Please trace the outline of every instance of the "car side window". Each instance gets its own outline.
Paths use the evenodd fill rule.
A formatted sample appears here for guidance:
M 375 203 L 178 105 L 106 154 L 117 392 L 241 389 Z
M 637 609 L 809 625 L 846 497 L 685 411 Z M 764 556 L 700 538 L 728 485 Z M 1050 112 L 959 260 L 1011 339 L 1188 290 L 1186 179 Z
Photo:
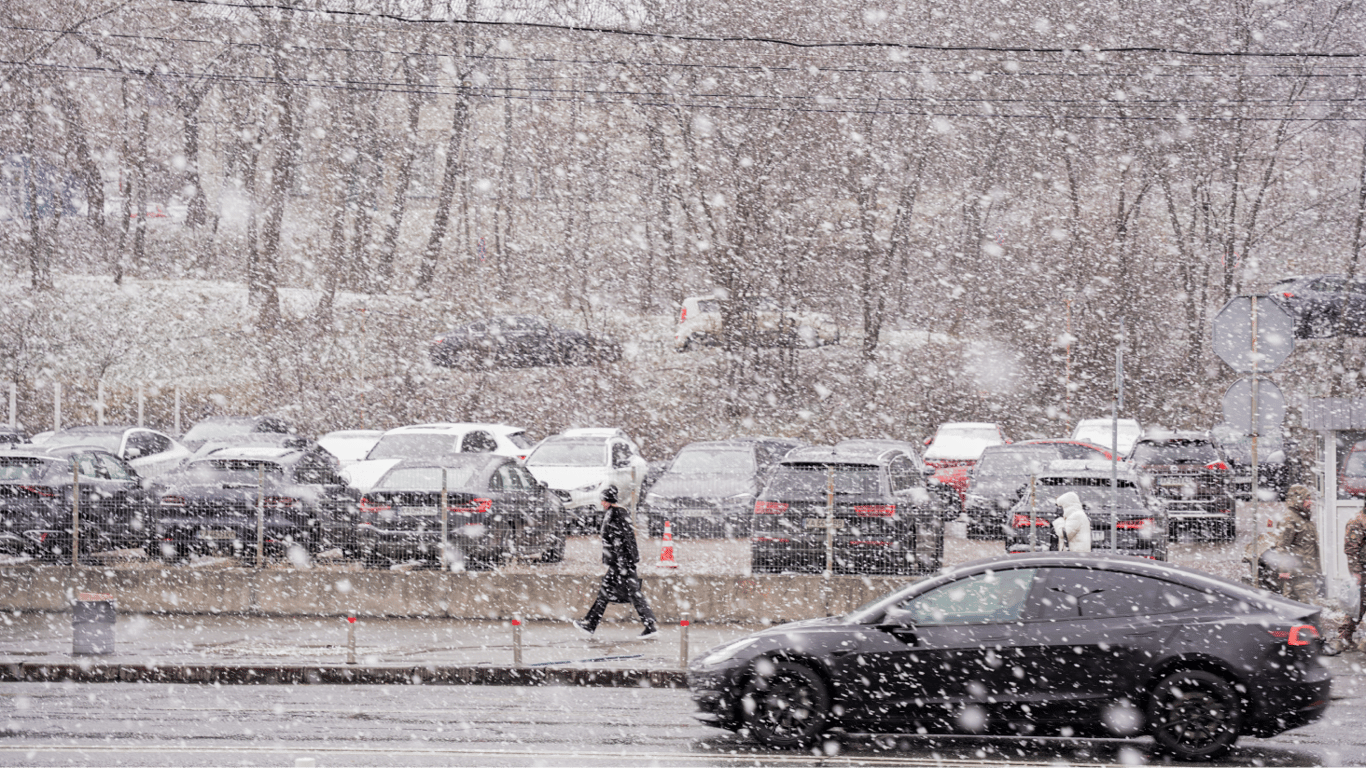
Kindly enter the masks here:
M 511 464 L 504 464 L 498 468 L 497 474 L 501 477 L 504 489 L 510 491 L 522 491 L 526 490 L 521 475 L 515 471 L 515 466 Z
M 917 486 L 922 478 L 908 458 L 904 456 L 898 456 L 889 463 L 890 482 L 894 493 L 901 492 Z
M 102 470 L 101 466 L 95 455 L 91 454 L 81 454 L 75 457 L 80 476 L 93 479 L 107 479 L 107 471 Z
M 133 475 L 122 461 L 111 455 L 99 454 L 95 456 L 99 462 L 105 477 L 114 480 L 127 481 L 133 479 Z
M 538 486 L 538 482 L 530 472 L 523 467 L 515 465 L 508 465 L 511 473 L 519 479 L 522 487 L 527 490 L 535 490 Z
M 491 474 L 488 483 L 488 490 L 495 492 L 502 492 L 505 488 L 504 477 L 501 471 L 496 471 Z
M 162 435 L 155 433 L 145 432 L 146 446 L 145 455 L 161 453 L 170 449 L 170 439 Z
M 629 466 L 632 451 L 627 443 L 619 442 L 614 442 L 611 447 L 611 461 L 613 467 L 618 468 Z
M 943 626 L 1011 621 L 1019 620 L 1038 569 L 1013 569 L 999 572 L 990 571 L 960 579 L 904 601 L 898 608 L 909 611 L 916 626 Z
M 468 432 L 463 438 L 461 444 L 461 452 L 470 453 L 493 453 L 497 447 L 496 440 L 487 432 L 480 430 Z
M 1146 616 L 1180 612 L 1209 602 L 1195 589 L 1162 580 L 1123 572 L 1084 568 L 1052 568 L 1041 581 L 1042 586 L 1031 598 L 1026 618 L 1044 620 L 1101 619 Z
M 330 465 L 323 457 L 316 454 L 310 454 L 301 458 L 295 469 L 295 475 L 296 481 L 302 484 L 327 484 L 333 482 L 333 478 Z

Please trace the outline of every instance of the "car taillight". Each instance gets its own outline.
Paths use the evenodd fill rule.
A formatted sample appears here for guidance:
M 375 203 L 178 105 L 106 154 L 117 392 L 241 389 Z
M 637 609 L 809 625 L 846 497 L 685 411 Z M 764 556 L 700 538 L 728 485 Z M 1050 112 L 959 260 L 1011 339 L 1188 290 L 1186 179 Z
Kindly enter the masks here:
M 358 510 L 362 513 L 376 514 L 382 511 L 387 511 L 392 509 L 391 505 L 376 502 L 368 497 L 362 497 L 358 505 Z
M 489 511 L 493 500 L 480 498 L 475 498 L 463 505 L 453 505 L 449 507 L 449 511 L 453 513 L 470 514 L 482 514 Z
M 1138 530 L 1154 524 L 1154 520 L 1150 518 L 1135 520 L 1122 520 L 1116 522 L 1116 528 L 1123 530 Z
M 755 502 L 754 511 L 755 514 L 783 514 L 788 509 L 788 505 L 784 503 L 760 500 Z
M 1280 294 L 1285 298 L 1294 298 L 1295 294 L 1292 292 L 1287 291 Z
M 58 494 L 55 489 L 49 487 L 33 486 L 21 486 L 22 489 L 28 491 L 37 496 L 44 498 L 56 498 Z
M 292 509 L 298 509 L 301 505 L 300 501 L 296 498 L 279 496 L 267 496 L 263 498 L 263 506 L 267 508 Z
M 444 342 L 444 336 L 439 336 L 432 339 L 431 342 L 433 344 L 440 344 Z
M 1289 630 L 1270 630 L 1270 634 L 1278 640 L 1285 640 L 1287 645 L 1294 646 L 1306 646 L 1320 637 L 1318 630 L 1314 625 L 1306 624 L 1292 626 Z
M 1022 514 L 1015 514 L 1012 524 L 1015 528 L 1029 527 L 1029 517 Z M 1037 527 L 1046 527 L 1052 524 L 1047 519 L 1034 517 L 1034 525 Z
M 687 309 L 685 305 L 681 312 L 679 323 L 686 321 L 687 315 Z
M 1228 471 L 1229 469 L 1228 465 L 1222 461 L 1216 461 L 1205 466 L 1205 469 L 1221 471 Z
M 171 507 L 182 508 L 186 506 L 185 498 L 181 496 L 170 495 L 161 497 L 160 504 L 163 507 Z
M 855 512 L 859 517 L 889 517 L 894 516 L 896 509 L 895 505 L 861 505 L 853 507 Z

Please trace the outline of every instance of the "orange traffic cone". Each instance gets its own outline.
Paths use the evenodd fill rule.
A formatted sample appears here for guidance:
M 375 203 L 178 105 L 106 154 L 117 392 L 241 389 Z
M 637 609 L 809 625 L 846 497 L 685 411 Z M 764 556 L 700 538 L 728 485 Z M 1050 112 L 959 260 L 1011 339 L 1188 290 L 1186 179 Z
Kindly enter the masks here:
M 674 551 L 671 527 L 671 522 L 666 520 L 664 524 L 664 529 L 660 552 L 660 559 L 656 567 L 665 568 L 676 568 L 677 564 L 674 559 Z

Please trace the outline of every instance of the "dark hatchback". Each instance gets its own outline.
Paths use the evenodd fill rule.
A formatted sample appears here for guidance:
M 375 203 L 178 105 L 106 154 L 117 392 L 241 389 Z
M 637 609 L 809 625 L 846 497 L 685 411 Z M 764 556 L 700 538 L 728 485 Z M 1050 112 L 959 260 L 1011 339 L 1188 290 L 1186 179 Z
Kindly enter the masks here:
M 1171 533 L 1190 531 L 1218 540 L 1231 541 L 1236 533 L 1236 502 L 1232 493 L 1232 474 L 1216 443 L 1208 433 L 1188 431 L 1150 433 L 1136 442 L 1128 459 L 1143 475 L 1142 482 L 1151 493 L 1166 501 Z
M 355 509 L 360 494 L 342 481 L 336 459 L 321 449 L 305 450 L 269 447 L 222 448 L 159 479 L 160 500 L 155 529 L 161 555 L 168 559 L 182 558 L 191 553 L 241 556 L 248 561 L 255 561 L 259 507 L 265 556 L 280 557 L 294 544 L 314 553 L 335 547 L 345 548 L 354 538 Z
M 838 733 L 1059 735 L 1101 737 L 1152 735 L 1159 748 L 1182 759 L 1213 759 L 1228 751 L 1242 734 L 1267 737 L 1320 719 L 1330 700 L 1330 673 L 1320 664 L 1319 609 L 1192 570 L 1123 556 L 1040 553 L 971 562 L 882 597 L 849 614 L 776 626 L 711 650 L 690 663 L 687 679 L 702 722 L 747 733 L 762 744 L 774 748 L 801 748 Z
M 680 536 L 748 536 L 756 498 L 776 463 L 803 443 L 797 440 L 765 437 L 744 437 L 727 440 L 690 443 L 678 452 L 644 497 L 643 510 L 647 517 L 650 537 L 662 535 L 665 521 L 671 522 L 672 534 Z
M 358 538 L 361 555 L 368 566 L 379 567 L 403 560 L 441 561 L 442 499 L 444 494 L 449 563 L 463 563 L 466 570 L 487 570 L 512 557 L 556 563 L 563 559 L 569 519 L 558 497 L 513 458 L 492 454 L 450 454 L 434 460 L 404 460 L 386 472 L 360 500 Z
M 0 452 L 0 553 L 71 563 L 73 519 L 79 519 L 79 547 L 82 554 L 122 549 L 142 549 L 150 542 L 148 521 L 155 502 L 144 481 L 126 462 L 110 453 L 90 447 L 65 447 L 49 448 L 21 445 Z M 79 488 L 79 503 L 73 506 L 74 488 Z
M 1030 477 L 1044 472 L 1052 462 L 1063 458 L 1061 450 L 1050 445 L 1011 444 L 987 447 L 977 464 L 969 470 L 967 487 L 963 497 L 963 511 L 968 519 L 968 534 L 970 538 L 1000 538 L 1006 534 L 1008 513 L 1028 487 Z
M 434 365 L 453 368 L 520 367 L 563 365 L 587 365 L 621 360 L 620 343 L 606 336 L 559 327 L 540 317 L 516 315 L 493 317 L 452 328 L 431 341 L 430 358 Z
M 1006 541 L 1006 552 L 1017 553 L 1057 549 L 1053 521 L 1061 513 L 1054 500 L 1066 492 L 1076 493 L 1090 522 L 1093 550 L 1165 561 L 1167 557 L 1168 524 L 1165 501 L 1146 492 L 1141 481 L 1131 465 L 1120 464 L 1112 477 L 1108 462 L 1054 461 L 1048 471 L 1037 476 L 1021 497 L 1009 512 Z M 1034 533 L 1030 533 L 1030 519 L 1034 520 Z M 1112 538 L 1117 539 L 1118 547 L 1113 546 Z
M 754 507 L 751 537 L 751 568 L 753 572 L 821 572 L 827 565 L 827 530 L 834 529 L 829 539 L 833 570 L 842 573 L 929 573 L 939 568 L 943 551 L 943 512 L 948 491 L 932 487 L 908 455 L 899 450 L 862 452 L 812 446 L 791 452 L 775 467 Z

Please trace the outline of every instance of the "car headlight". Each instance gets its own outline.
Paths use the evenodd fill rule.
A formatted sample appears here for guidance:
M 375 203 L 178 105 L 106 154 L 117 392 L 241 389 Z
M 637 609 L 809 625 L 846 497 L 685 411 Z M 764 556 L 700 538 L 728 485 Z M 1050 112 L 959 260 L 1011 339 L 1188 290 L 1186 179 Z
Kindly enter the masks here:
M 757 642 L 757 638 L 749 637 L 728 644 L 714 650 L 702 658 L 700 662 L 701 666 L 711 666 L 722 663 L 731 659 L 742 650 Z
M 596 482 L 591 484 L 575 488 L 574 491 L 580 493 L 585 493 L 595 491 L 600 487 L 601 483 Z

